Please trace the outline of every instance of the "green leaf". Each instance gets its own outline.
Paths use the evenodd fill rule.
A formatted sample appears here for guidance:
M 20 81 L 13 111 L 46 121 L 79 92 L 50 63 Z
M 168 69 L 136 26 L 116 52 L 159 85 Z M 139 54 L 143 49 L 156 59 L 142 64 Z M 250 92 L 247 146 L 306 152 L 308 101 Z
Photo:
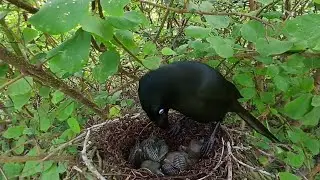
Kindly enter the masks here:
M 18 177 L 21 172 L 23 168 L 23 164 L 18 163 L 8 162 L 3 165 L 3 170 L 6 175 L 7 178 L 10 179 L 14 179 L 15 175 L 16 176 Z
M 124 10 L 123 8 L 131 1 L 129 0 L 101 0 L 101 5 L 103 9 L 104 10 L 105 10 L 108 15 L 117 16 L 122 16 L 124 14 Z
M 311 105 L 315 107 L 316 107 L 320 106 L 320 95 L 314 95 L 312 99 Z
M 39 89 L 39 95 L 45 98 L 49 98 L 51 88 L 50 90 L 50 87 L 44 86 L 43 86 Z
M 285 105 L 284 110 L 285 114 L 291 118 L 297 120 L 301 119 L 306 113 L 310 111 L 311 107 L 311 103 L 312 95 L 310 94 L 302 94 L 297 98 L 290 102 Z
M 290 130 L 287 131 L 288 136 L 290 140 L 294 143 L 303 142 L 301 141 L 307 137 L 306 133 L 304 133 L 301 129 L 294 127 L 293 126 L 292 131 Z
M 67 122 L 69 126 L 72 131 L 78 134 L 79 132 L 80 134 L 80 127 L 78 122 L 76 118 L 72 117 L 68 119 Z
M 94 78 L 100 83 L 104 83 L 109 77 L 110 76 L 114 75 L 118 70 L 118 67 L 120 63 L 120 56 L 118 52 L 116 51 L 107 51 L 102 54 L 101 54 L 99 58 L 100 64 L 96 67 L 94 68 L 93 73 Z
M 142 60 L 143 65 L 149 69 L 155 69 L 159 68 L 159 67 L 161 64 L 161 58 L 157 56 L 151 56 L 149 57 L 148 57 Z
M 52 57 L 52 58 L 49 62 L 49 66 L 52 71 L 55 72 L 58 70 L 62 70 L 70 73 L 74 73 L 79 71 L 83 68 L 82 67 L 87 61 L 89 57 L 89 52 L 91 37 L 89 33 L 80 29 L 78 29 L 74 35 L 69 39 L 61 44 L 57 47 L 53 49 L 48 52 L 47 57 L 48 58 Z
M 261 92 L 260 95 L 262 102 L 269 104 L 274 104 L 275 102 L 275 94 L 271 92 Z
M 136 51 L 137 47 L 134 41 L 134 36 L 132 32 L 128 30 L 116 30 L 116 34 L 115 35 L 124 46 L 125 44 L 125 47 L 132 51 L 135 51 Z M 132 52 L 134 53 L 136 52 Z
M 25 43 L 28 43 L 34 39 L 38 36 L 38 31 L 34 29 L 26 27 L 26 29 L 25 27 L 22 33 L 23 33 L 23 38 Z
M 317 139 L 309 138 L 303 142 L 304 146 L 308 148 L 314 156 L 318 155 L 320 150 L 320 141 Z
M 255 88 L 251 88 L 252 87 L 248 88 L 244 88 L 240 90 L 241 95 L 246 99 L 253 99 L 251 98 L 255 97 L 256 93 L 256 89 Z
M 130 30 L 133 29 L 139 25 L 142 25 L 147 23 L 147 20 L 145 16 L 142 12 L 138 11 L 126 11 L 123 16 L 109 16 L 107 19 L 107 21 L 111 23 L 113 27 L 120 29 L 126 30 Z
M 297 154 L 292 152 L 288 152 L 285 161 L 287 163 L 291 166 L 295 167 L 296 168 L 300 168 L 303 164 L 305 159 L 304 155 L 302 151 L 298 151 L 300 152 Z
M 12 96 L 25 94 L 31 92 L 32 90 L 33 82 L 33 78 L 29 77 L 25 77 L 20 79 L 8 86 L 8 90 L 7 91 L 8 95 Z
M 195 38 L 199 38 L 203 39 L 209 37 L 209 35 L 211 31 L 209 28 L 199 27 L 201 26 L 187 26 L 189 27 L 185 28 L 185 32 L 186 36 Z
M 295 175 L 288 172 L 280 172 L 279 174 L 280 180 L 301 180 L 301 178 Z
M 214 49 L 218 55 L 224 58 L 228 58 L 233 56 L 234 52 L 233 47 L 232 48 L 233 44 L 230 41 L 219 36 L 215 36 L 207 38 L 207 40 Z
M 74 102 L 71 101 L 73 100 L 70 100 L 66 101 L 60 104 L 58 108 L 57 107 L 56 115 L 57 119 L 61 121 L 63 121 L 67 119 L 72 113 L 74 110 L 75 106 Z
M 256 60 L 265 64 L 268 65 L 273 63 L 273 58 L 272 57 L 268 57 L 258 56 L 253 58 L 256 59 Z
M 290 50 L 293 45 L 293 43 L 288 41 L 282 41 L 272 38 L 268 38 L 268 42 L 265 38 L 259 38 L 256 42 L 256 46 L 258 53 L 262 55 L 263 56 L 267 56 L 281 54 Z
M 81 22 L 82 29 L 88 32 L 92 33 L 101 37 L 103 40 L 108 41 L 112 39 L 113 37 L 113 28 L 109 22 L 97 16 L 87 15 Z
M 156 45 L 151 41 L 147 41 L 149 42 L 146 42 L 143 48 L 143 51 L 144 55 L 153 55 L 157 52 Z
M 10 139 L 19 137 L 23 134 L 24 126 L 11 126 L 13 127 L 9 127 L 3 134 L 3 138 L 4 137 L 8 139 Z
M 279 66 L 277 66 L 273 64 L 272 64 L 267 67 L 267 71 L 266 74 L 271 77 L 276 77 L 279 73 L 280 69 L 279 71 Z
M 256 1 L 259 2 L 263 4 L 264 5 L 265 5 L 269 4 L 273 2 L 273 0 L 260 0 Z
M 9 69 L 9 65 L 7 64 L 3 64 L 5 63 L 1 64 L 0 65 L 0 78 L 5 76 Z
M 302 119 L 302 123 L 303 125 L 314 126 L 318 125 L 320 117 L 320 106 L 316 106 L 318 107 L 313 107 L 313 109 L 309 112 L 306 114 L 305 115 Z
M 43 172 L 50 168 L 52 166 L 53 162 L 51 161 L 45 161 L 40 163 L 36 161 L 27 161 L 20 176 L 21 177 L 25 177 L 33 175 L 39 172 Z M 42 152 L 38 148 L 34 147 L 28 152 L 27 156 L 36 156 L 41 154 Z
M 204 16 L 206 20 L 211 26 L 212 27 L 218 29 L 223 28 L 227 28 L 230 23 L 230 18 L 227 16 L 220 16 L 210 15 L 206 15 Z
M 109 115 L 108 113 L 109 118 L 113 118 L 118 117 L 121 115 L 121 107 L 117 105 L 113 106 L 109 109 Z
M 39 119 L 40 129 L 41 131 L 46 132 L 47 132 L 47 131 L 51 126 L 53 122 L 53 121 L 49 115 L 48 116 L 49 110 L 49 106 L 50 106 L 48 102 L 43 102 L 39 108 L 38 109 L 38 115 L 37 119 Z
M 52 95 L 51 103 L 52 102 L 54 104 L 56 104 L 63 100 L 65 96 L 64 93 L 58 90 L 56 90 Z
M 171 49 L 172 48 L 164 47 L 161 51 L 162 54 L 165 55 L 169 56 L 170 55 L 176 55 L 176 52 Z
M 56 164 L 53 164 L 49 169 L 41 173 L 41 178 L 39 179 L 44 180 L 49 180 L 47 179 L 54 180 L 60 180 L 59 173 L 58 169 Z
M 240 73 L 242 74 L 237 74 L 234 76 L 234 80 L 238 83 L 244 86 L 249 87 L 255 87 L 255 86 L 252 75 L 248 73 Z
M 260 38 L 263 38 L 265 35 L 265 29 L 262 23 L 254 20 L 252 20 L 247 23 L 243 25 L 242 26 L 240 30 L 242 37 L 246 40 L 247 40 L 251 42 L 258 42 L 256 41 Z
M 25 136 L 21 136 L 17 141 L 13 142 L 14 148 L 13 146 L 13 151 L 17 154 L 19 155 L 23 153 L 24 151 L 24 147 L 26 146 L 24 146 L 27 139 L 27 137 Z
M 276 86 L 279 90 L 284 91 L 284 92 L 288 90 L 289 86 L 288 78 L 287 80 L 285 77 L 279 75 L 275 75 L 277 76 L 274 76 L 273 80 Z
M 41 7 L 39 11 L 29 18 L 29 22 L 37 29 L 44 32 L 51 34 L 59 34 L 64 33 L 76 27 L 84 16 L 88 13 L 89 9 L 89 3 L 92 0 L 71 0 L 73 1 L 65 0 L 57 0 L 53 1 L 48 1 Z
M 15 109 L 20 110 L 21 110 L 22 107 L 28 103 L 30 98 L 31 98 L 31 92 L 28 92 L 30 93 L 16 95 L 12 96 L 10 96 L 13 102 L 14 106 Z

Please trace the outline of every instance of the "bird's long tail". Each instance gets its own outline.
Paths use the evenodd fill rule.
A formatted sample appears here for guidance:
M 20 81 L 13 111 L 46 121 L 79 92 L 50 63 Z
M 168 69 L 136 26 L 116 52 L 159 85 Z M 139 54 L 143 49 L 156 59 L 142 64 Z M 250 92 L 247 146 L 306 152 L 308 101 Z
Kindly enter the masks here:
M 269 139 L 273 142 L 277 142 L 278 143 L 280 142 L 265 126 L 257 119 L 248 111 L 237 101 L 233 103 L 233 106 L 238 115 L 250 126 L 255 129 L 255 130 Z

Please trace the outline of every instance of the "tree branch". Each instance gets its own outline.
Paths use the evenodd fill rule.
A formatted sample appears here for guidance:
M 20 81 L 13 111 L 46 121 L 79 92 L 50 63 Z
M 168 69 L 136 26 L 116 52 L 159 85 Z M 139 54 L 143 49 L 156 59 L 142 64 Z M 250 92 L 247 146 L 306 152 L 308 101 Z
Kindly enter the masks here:
M 34 14 L 39 11 L 38 10 L 38 9 L 33 7 L 29 4 L 25 2 L 18 0 L 5 0 L 12 4 L 18 7 L 19 8 L 23 9 L 30 13 Z

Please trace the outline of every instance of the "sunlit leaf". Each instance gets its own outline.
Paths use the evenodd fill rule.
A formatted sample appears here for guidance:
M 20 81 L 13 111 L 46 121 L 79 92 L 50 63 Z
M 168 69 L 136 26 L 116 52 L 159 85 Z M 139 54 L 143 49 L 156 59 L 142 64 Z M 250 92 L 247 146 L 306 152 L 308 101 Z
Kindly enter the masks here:
M 4 132 L 2 136 L 8 139 L 20 137 L 23 134 L 24 126 L 14 126 L 10 127 Z
M 117 16 L 122 16 L 124 14 L 124 10 L 123 8 L 131 1 L 129 0 L 101 0 L 101 5 L 104 10 L 105 10 L 108 15 Z
M 284 113 L 285 111 L 286 115 L 293 119 L 299 120 L 300 119 L 308 112 L 309 112 L 311 108 L 311 104 L 312 96 L 311 94 L 302 94 L 297 98 L 290 102 L 286 104 L 284 108 Z
M 198 26 L 191 26 L 193 25 L 189 26 L 185 28 L 185 32 L 186 36 L 192 37 L 195 38 L 206 38 L 210 35 L 208 34 L 212 31 L 208 28 L 206 28 Z
M 111 40 L 113 36 L 113 28 L 109 22 L 96 16 L 87 15 L 81 22 L 81 25 L 84 31 L 90 32 L 97 35 L 101 37 L 106 41 Z
M 232 48 L 233 44 L 230 41 L 219 36 L 215 36 L 207 38 L 207 40 L 214 49 L 218 55 L 224 58 L 228 58 L 233 56 L 234 52 L 233 47 Z
M 120 63 L 120 56 L 118 52 L 114 51 L 107 51 L 102 54 L 101 54 L 99 58 L 100 64 L 96 67 L 94 68 L 93 73 L 94 78 L 100 83 L 104 83 L 108 78 L 108 77 L 113 75 L 118 71 L 118 67 Z

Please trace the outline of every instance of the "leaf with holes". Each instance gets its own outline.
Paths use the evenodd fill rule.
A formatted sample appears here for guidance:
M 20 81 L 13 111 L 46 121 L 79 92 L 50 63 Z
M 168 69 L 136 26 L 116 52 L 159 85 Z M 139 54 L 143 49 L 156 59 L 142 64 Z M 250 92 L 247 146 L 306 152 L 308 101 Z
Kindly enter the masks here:
M 74 73 L 80 71 L 89 58 L 89 51 L 91 39 L 91 35 L 87 32 L 82 30 L 83 29 L 78 29 L 74 35 L 69 39 L 61 44 L 57 47 L 49 51 L 47 55 L 47 58 L 52 57 L 52 58 L 49 62 L 49 66 L 52 71 L 55 72 L 57 68 L 65 71 L 70 73 Z
M 46 2 L 40 9 L 37 13 L 30 17 L 28 21 L 37 29 L 43 32 L 51 34 L 59 34 L 64 33 L 76 27 L 80 22 L 85 15 L 89 13 L 89 4 L 92 0 L 58 0 L 52 1 L 52 0 Z
M 130 4 L 130 0 L 101 0 L 101 5 L 103 9 L 104 10 L 105 10 L 108 15 L 117 16 L 122 16 L 124 13 L 124 9 L 123 9 L 129 2 Z

